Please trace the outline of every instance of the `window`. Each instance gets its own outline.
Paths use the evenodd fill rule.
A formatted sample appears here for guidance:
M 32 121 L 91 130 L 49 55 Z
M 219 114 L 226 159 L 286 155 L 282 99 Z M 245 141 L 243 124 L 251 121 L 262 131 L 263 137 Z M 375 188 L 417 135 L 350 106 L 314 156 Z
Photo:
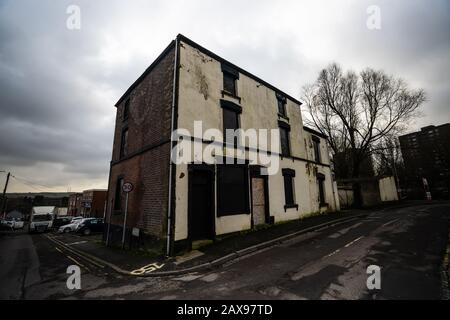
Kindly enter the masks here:
M 217 216 L 223 216 L 241 214 L 249 214 L 249 209 L 248 170 L 246 165 L 219 165 L 217 174 L 218 180 L 218 188 L 217 192 L 218 196 L 218 201 Z
M 285 210 L 289 208 L 297 208 L 298 210 L 298 206 L 295 202 L 295 196 L 294 185 L 293 181 L 295 176 L 295 171 L 291 169 L 284 169 L 282 170 L 284 181 L 285 200 L 285 204 L 284 208 Z
M 114 205 L 114 209 L 117 210 L 121 210 L 122 206 L 122 188 L 124 183 L 124 179 L 121 177 L 119 177 L 116 184 L 115 196 Z
M 233 96 L 235 96 L 237 95 L 236 88 L 236 78 L 232 75 L 228 73 L 225 72 L 224 75 L 224 91 L 229 94 Z
M 239 73 L 237 70 L 230 66 L 225 64 L 222 64 L 223 80 L 223 92 L 234 97 L 237 97 L 237 91 L 236 82 L 239 78 Z
M 223 109 L 224 134 L 225 142 L 228 143 L 234 143 L 235 147 L 238 143 L 238 138 L 235 134 L 233 137 L 234 141 L 232 142 L 227 139 L 229 134 L 231 134 L 231 132 L 226 131 L 229 130 L 235 130 L 239 129 L 239 117 L 237 112 L 227 109 Z
M 321 155 L 320 148 L 320 139 L 317 137 L 313 136 L 312 138 L 313 142 L 313 146 L 314 150 L 315 161 L 319 163 L 321 162 L 321 158 L 320 153 Z
M 123 120 L 127 120 L 129 116 L 130 100 L 131 99 L 127 99 L 124 105 L 123 114 Z
M 318 174 L 317 178 L 319 195 L 319 202 L 320 206 L 324 206 L 326 205 L 325 196 L 324 186 L 325 176 L 322 174 Z
M 224 131 L 228 129 L 236 130 L 239 129 L 239 116 L 238 112 L 228 109 L 224 108 L 223 111 Z
M 284 117 L 287 117 L 286 110 L 286 98 L 278 94 L 277 95 L 278 113 L 280 115 Z
M 120 152 L 120 158 L 122 158 L 127 155 L 128 143 L 128 130 L 127 128 L 122 131 L 121 139 Z
M 242 111 L 242 108 L 238 105 L 232 102 L 224 100 L 221 100 L 221 106 L 223 109 L 223 124 L 224 142 L 229 143 L 227 136 L 227 130 L 236 130 L 240 128 L 239 119 L 239 115 Z M 237 135 L 234 135 L 234 145 L 237 146 L 239 140 Z
M 281 154 L 284 156 L 290 156 L 289 136 L 289 132 L 284 128 L 280 128 L 281 147 Z
M 290 147 L 289 136 L 290 128 L 289 124 L 287 124 L 281 121 L 279 121 L 280 138 L 281 146 L 281 155 L 284 156 L 290 156 Z

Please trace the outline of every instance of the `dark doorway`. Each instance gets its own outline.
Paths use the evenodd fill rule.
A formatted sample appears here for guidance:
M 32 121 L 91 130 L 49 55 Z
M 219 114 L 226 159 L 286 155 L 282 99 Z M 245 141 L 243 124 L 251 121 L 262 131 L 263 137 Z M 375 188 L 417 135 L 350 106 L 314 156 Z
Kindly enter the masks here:
M 210 239 L 214 237 L 214 226 L 215 222 L 214 215 L 214 171 L 213 167 L 200 165 L 192 165 L 189 169 L 189 207 L 188 230 L 190 240 Z

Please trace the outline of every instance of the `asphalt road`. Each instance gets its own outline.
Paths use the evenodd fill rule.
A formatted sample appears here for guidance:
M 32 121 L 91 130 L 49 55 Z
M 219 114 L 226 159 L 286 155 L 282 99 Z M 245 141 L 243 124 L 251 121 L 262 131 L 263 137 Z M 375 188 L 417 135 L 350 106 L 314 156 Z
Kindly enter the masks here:
M 120 276 L 104 267 L 80 260 L 41 235 L 29 235 L 25 233 L 4 234 L 0 236 L 0 298 L 5 299 L 442 299 L 441 263 L 447 244 L 450 221 L 450 204 L 433 204 L 374 212 L 364 218 L 360 218 L 335 226 L 302 235 L 283 244 L 230 263 L 214 271 L 167 278 L 135 278 Z M 66 284 L 68 266 L 75 264 L 82 266 L 81 290 L 68 290 Z M 378 265 L 381 269 L 381 289 L 368 290 L 366 285 L 368 265 Z

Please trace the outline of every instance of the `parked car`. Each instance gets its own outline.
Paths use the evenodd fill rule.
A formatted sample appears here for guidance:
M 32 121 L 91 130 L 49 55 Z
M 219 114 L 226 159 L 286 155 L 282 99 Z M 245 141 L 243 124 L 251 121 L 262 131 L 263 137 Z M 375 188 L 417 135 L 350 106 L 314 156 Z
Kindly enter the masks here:
M 77 227 L 75 232 L 85 235 L 89 235 L 92 233 L 103 232 L 104 226 L 104 224 L 103 219 L 93 218 L 85 218 L 87 219 L 83 219 Z
M 85 219 L 81 216 L 76 216 L 78 217 L 73 217 L 70 223 L 72 224 L 73 223 L 77 222 L 77 223 L 81 221 L 83 219 Z
M 12 230 L 23 229 L 24 227 L 24 221 L 20 220 L 22 219 L 15 218 L 11 219 L 2 220 L 1 223 L 1 224 L 4 228 L 8 228 Z
M 60 226 L 58 230 L 59 233 L 67 233 L 75 231 L 77 227 L 79 224 L 83 219 L 76 219 L 75 222 Z
M 58 218 L 57 216 L 53 222 L 53 226 L 55 229 L 59 229 L 59 227 L 70 224 L 72 220 L 73 217 L 67 216 L 59 216 Z

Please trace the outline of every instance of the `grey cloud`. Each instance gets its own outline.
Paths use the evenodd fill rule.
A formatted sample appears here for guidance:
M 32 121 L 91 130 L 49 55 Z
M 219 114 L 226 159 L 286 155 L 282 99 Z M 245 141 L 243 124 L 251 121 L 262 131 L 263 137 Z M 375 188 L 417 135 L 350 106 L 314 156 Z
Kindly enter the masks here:
M 359 70 L 368 65 L 402 77 L 415 86 L 422 86 L 430 97 L 423 109 L 425 115 L 415 126 L 450 121 L 449 107 L 450 91 L 450 4 L 445 1 L 345 1 L 341 2 L 295 1 L 228 1 L 226 6 L 210 1 L 160 1 L 136 2 L 121 0 L 75 1 L 23 1 L 7 0 L 0 3 L 0 170 L 13 170 L 20 176 L 63 189 L 68 185 L 78 188 L 92 185 L 106 187 L 112 144 L 115 113 L 114 103 L 127 88 L 145 69 L 177 33 L 181 33 L 298 98 L 301 86 L 315 80 L 320 69 L 332 61 L 340 62 L 345 68 Z M 382 11 L 382 30 L 372 32 L 366 28 L 366 8 L 371 4 L 379 5 Z M 66 30 L 66 7 L 74 3 L 81 7 L 82 27 L 79 31 Z

